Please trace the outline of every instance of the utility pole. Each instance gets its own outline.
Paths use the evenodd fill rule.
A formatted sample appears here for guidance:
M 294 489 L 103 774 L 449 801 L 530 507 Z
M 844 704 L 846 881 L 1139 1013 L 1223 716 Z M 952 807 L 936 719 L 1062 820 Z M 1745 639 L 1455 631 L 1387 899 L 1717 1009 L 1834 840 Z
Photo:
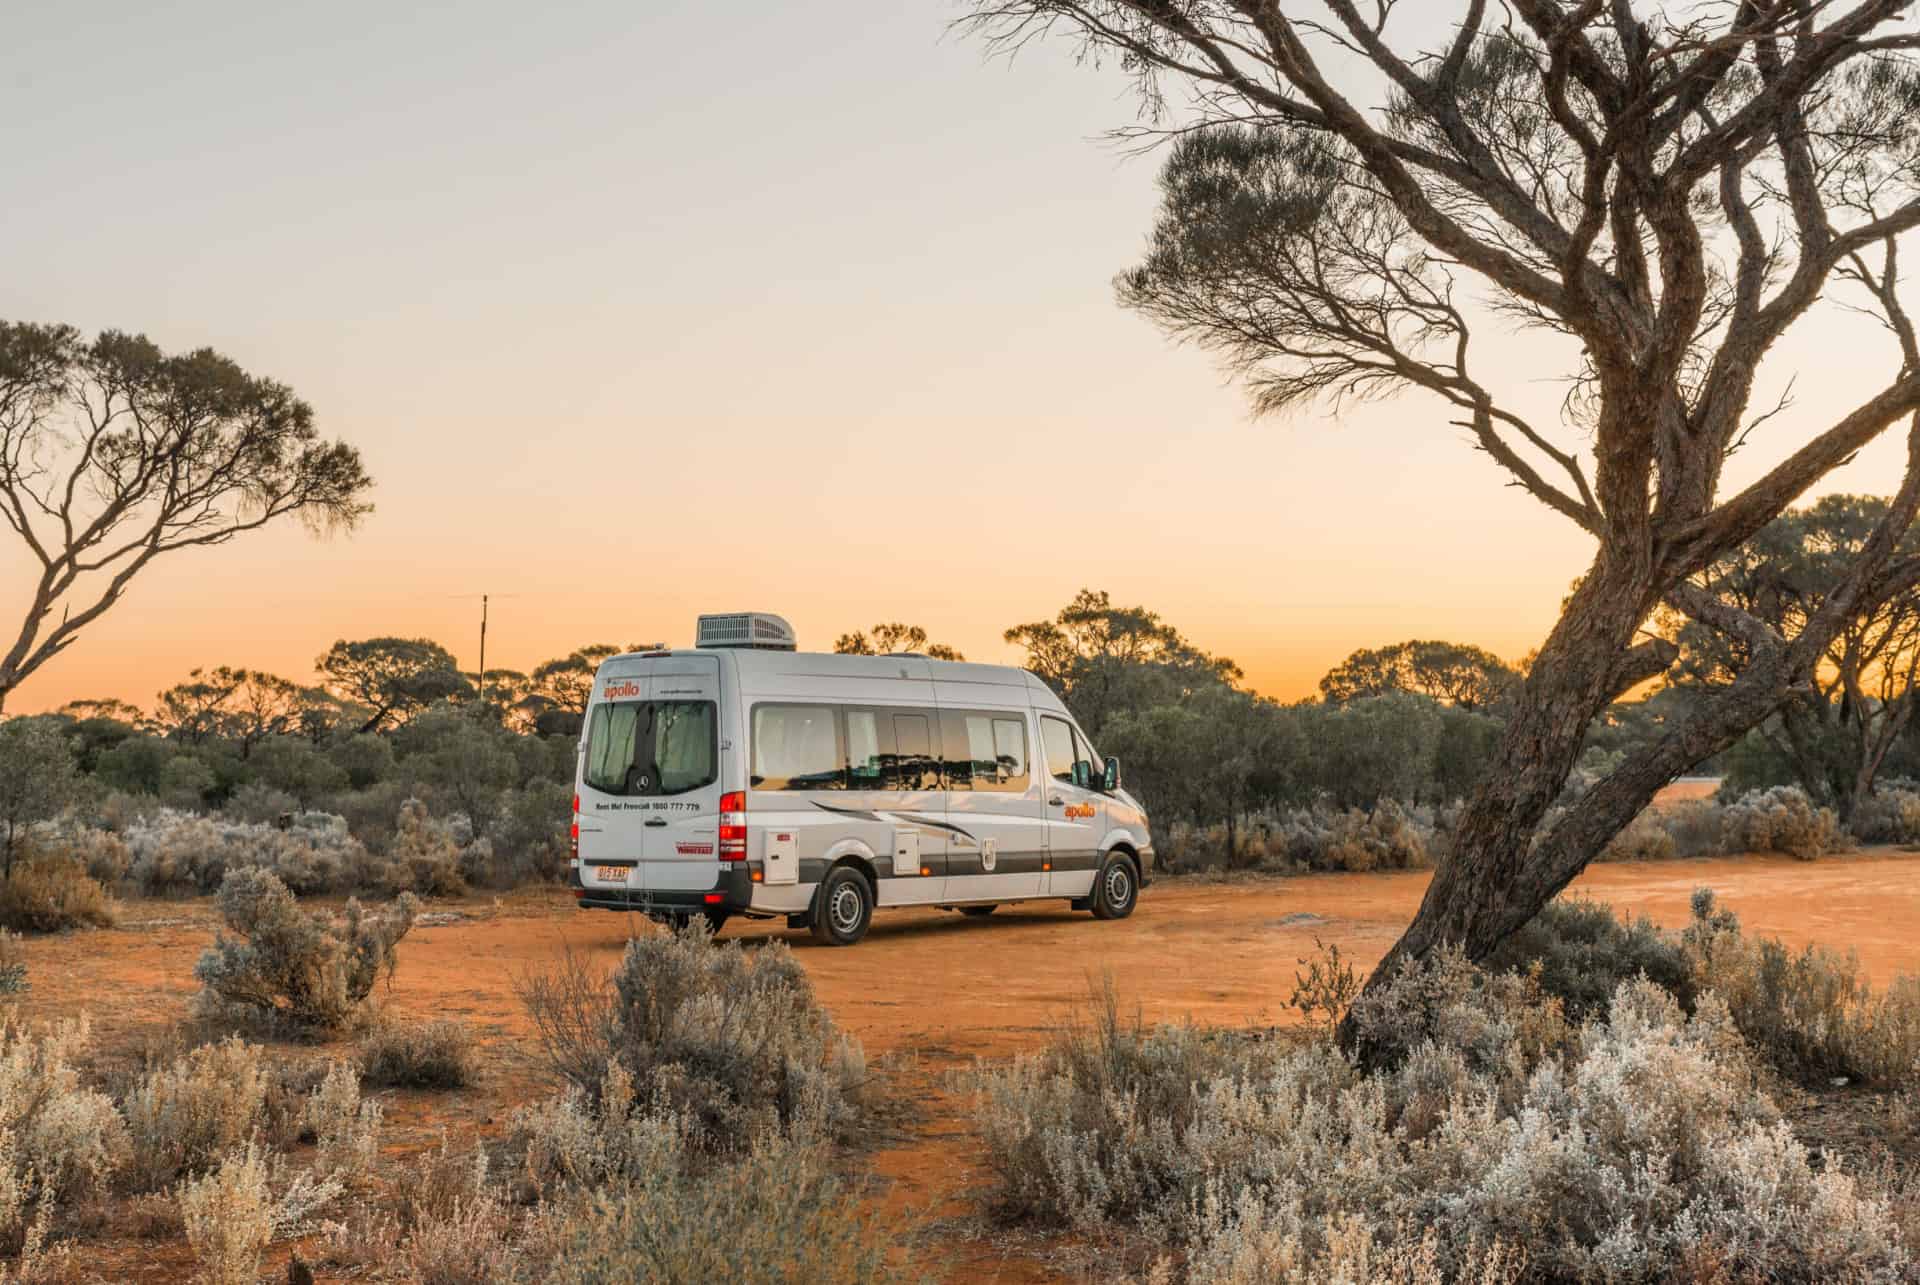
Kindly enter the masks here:
M 486 642 L 489 622 L 491 593 L 448 595 L 453 599 L 470 601 L 475 597 L 480 598 L 482 606 L 479 637 L 479 665 L 478 676 L 479 704 L 484 708 L 487 694 Z M 500 596 L 510 599 L 523 596 L 517 593 L 508 593 Z
M 485 654 L 489 596 L 483 592 L 482 597 L 482 617 L 480 627 L 479 652 L 479 703 L 484 710 L 486 700 L 486 686 L 487 672 L 485 662 Z

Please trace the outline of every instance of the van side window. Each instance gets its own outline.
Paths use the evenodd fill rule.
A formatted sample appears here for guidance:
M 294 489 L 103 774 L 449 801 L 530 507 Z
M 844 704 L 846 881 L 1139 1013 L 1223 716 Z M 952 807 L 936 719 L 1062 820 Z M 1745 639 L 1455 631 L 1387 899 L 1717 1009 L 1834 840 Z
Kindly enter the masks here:
M 890 789 L 905 791 L 940 790 L 940 760 L 933 752 L 929 715 L 896 713 L 891 717 L 898 749 L 890 782 Z
M 1072 766 L 1075 758 L 1074 749 L 1074 734 L 1070 725 L 1059 719 L 1043 716 L 1041 720 L 1041 729 L 1047 772 L 1054 780 L 1067 784 L 1072 784 Z
M 1084 736 L 1076 728 L 1074 738 L 1077 758 L 1089 763 L 1090 779 L 1099 777 L 1102 760 L 1097 756 Z
M 1024 792 L 1028 785 L 1026 745 L 1023 721 L 1016 716 L 998 715 L 990 712 L 942 711 L 945 776 L 948 790 Z
M 820 705 L 761 705 L 753 708 L 751 787 L 766 790 L 824 790 L 845 788 L 845 767 L 838 727 L 837 707 Z
M 846 709 L 844 713 L 848 753 L 848 788 L 859 790 L 880 790 L 892 788 L 887 782 L 888 770 L 895 757 L 892 719 L 884 713 L 862 709 Z

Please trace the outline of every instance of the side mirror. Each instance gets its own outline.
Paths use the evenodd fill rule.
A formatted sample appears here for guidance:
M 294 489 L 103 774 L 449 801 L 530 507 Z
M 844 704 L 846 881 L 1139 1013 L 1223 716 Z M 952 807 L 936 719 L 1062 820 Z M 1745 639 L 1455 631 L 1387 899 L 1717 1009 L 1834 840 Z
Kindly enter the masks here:
M 1084 789 L 1091 788 L 1091 764 L 1085 760 L 1076 760 L 1072 763 L 1071 772 L 1071 782 L 1075 788 Z
M 1110 793 L 1120 788 L 1121 774 L 1120 760 L 1114 756 L 1109 756 L 1105 760 L 1103 789 Z

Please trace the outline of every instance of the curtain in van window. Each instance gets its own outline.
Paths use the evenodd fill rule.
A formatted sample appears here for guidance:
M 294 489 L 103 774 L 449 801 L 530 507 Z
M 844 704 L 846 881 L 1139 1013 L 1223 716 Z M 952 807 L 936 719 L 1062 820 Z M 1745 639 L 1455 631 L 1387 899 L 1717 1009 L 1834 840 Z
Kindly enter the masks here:
M 890 753 L 884 753 L 881 746 L 882 725 L 874 710 L 845 710 L 849 776 L 849 789 L 885 789 L 884 776 L 887 759 L 892 757 Z
M 768 790 L 810 790 L 842 788 L 844 782 L 836 724 L 836 708 L 828 706 L 757 706 L 753 712 L 752 743 L 752 786 Z
M 995 718 L 992 722 L 993 752 L 997 767 L 998 779 L 1004 789 L 1025 791 L 1029 782 L 1025 720 L 1014 718 Z
M 656 709 L 654 755 L 659 774 L 659 791 L 664 794 L 674 794 L 709 785 L 718 777 L 714 760 L 716 706 L 712 701 L 660 703 Z
M 625 793 L 627 771 L 634 761 L 635 735 L 643 703 L 603 704 L 595 707 L 590 725 L 584 777 L 588 786 L 604 792 Z

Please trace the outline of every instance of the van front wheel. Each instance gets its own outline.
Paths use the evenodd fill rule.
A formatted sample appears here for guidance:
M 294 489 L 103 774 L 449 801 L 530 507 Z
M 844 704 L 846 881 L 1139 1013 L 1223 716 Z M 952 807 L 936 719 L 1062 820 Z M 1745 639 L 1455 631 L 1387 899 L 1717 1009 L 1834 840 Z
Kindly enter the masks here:
M 830 871 L 820 888 L 812 915 L 811 932 L 815 939 L 825 945 L 849 946 L 858 943 L 864 936 L 870 923 L 873 907 L 872 888 L 858 870 L 850 866 L 840 866 Z
M 1137 897 L 1137 875 L 1131 860 L 1123 853 L 1116 851 L 1110 853 L 1100 867 L 1092 890 L 1091 911 L 1098 920 L 1114 920 L 1126 918 L 1132 913 Z

